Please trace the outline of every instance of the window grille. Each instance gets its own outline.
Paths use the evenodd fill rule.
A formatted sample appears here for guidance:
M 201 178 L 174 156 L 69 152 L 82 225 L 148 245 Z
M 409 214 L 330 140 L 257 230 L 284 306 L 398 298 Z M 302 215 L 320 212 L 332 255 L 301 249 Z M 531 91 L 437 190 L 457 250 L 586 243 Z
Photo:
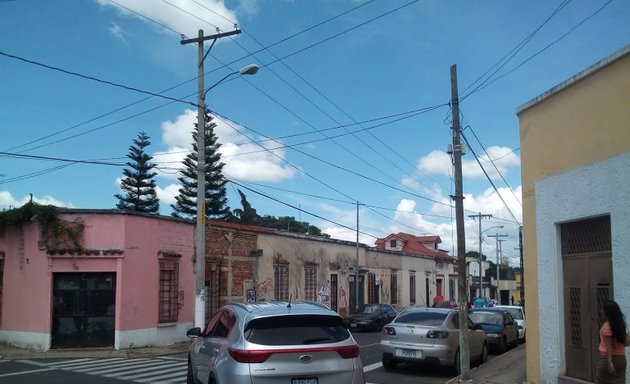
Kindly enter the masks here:
M 338 291 L 338 278 L 337 274 L 331 274 L 330 276 L 331 292 L 331 309 L 335 311 L 339 310 L 338 309 L 337 297 Z
M 289 297 L 288 290 L 289 285 L 288 278 L 288 264 L 276 264 L 274 267 L 275 287 L 275 291 L 274 293 L 277 300 L 288 301 Z
M 390 300 L 391 304 L 397 304 L 398 302 L 397 297 L 398 299 L 397 284 L 397 273 L 393 271 L 392 271 L 390 279 L 390 286 L 391 298 Z
M 416 281 L 415 274 L 411 273 L 409 283 L 410 281 L 410 304 L 415 304 L 416 300 Z
M 170 322 L 176 322 L 178 317 L 178 290 L 179 284 L 178 261 L 160 261 L 159 301 L 159 323 Z
M 317 280 L 316 271 L 315 267 L 305 267 L 305 289 L 304 296 L 305 300 L 310 301 L 316 301 L 316 292 Z
M 377 293 L 376 282 L 375 274 L 373 273 L 368 273 L 368 302 L 369 304 L 378 303 Z
M 397 242 L 394 238 L 393 240 L 390 240 L 390 248 L 396 248 L 397 246 Z

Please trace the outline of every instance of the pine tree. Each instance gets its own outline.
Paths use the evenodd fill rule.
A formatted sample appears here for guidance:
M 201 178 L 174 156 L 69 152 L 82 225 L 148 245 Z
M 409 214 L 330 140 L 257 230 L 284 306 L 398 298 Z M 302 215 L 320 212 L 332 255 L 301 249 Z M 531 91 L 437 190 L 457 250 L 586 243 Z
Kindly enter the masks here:
M 242 224 L 251 225 L 256 225 L 258 220 L 260 217 L 255 210 L 247 200 L 246 196 L 239 188 L 237 191 L 241 198 L 242 209 L 235 209 L 233 212 L 234 217 L 234 221 Z
M 216 124 L 212 121 L 213 117 L 206 110 L 205 121 L 205 199 L 206 204 L 205 211 L 206 219 L 227 220 L 231 219 L 231 212 L 227 202 L 227 195 L 225 186 L 227 182 L 222 172 L 224 165 L 221 161 L 221 157 L 218 151 L 221 145 L 214 131 Z M 183 167 L 180 171 L 181 175 L 178 179 L 181 185 L 178 196 L 176 196 L 176 203 L 171 205 L 174 211 L 171 216 L 182 218 L 194 218 L 197 214 L 197 154 L 198 150 L 197 142 L 198 127 L 196 123 L 192 134 L 193 144 L 193 151 L 187 155 L 182 163 Z
M 124 193 L 114 195 L 118 200 L 116 207 L 121 210 L 125 210 L 155 214 L 159 213 L 159 200 L 156 193 L 156 185 L 154 177 L 158 174 L 152 171 L 157 165 L 151 162 L 152 157 L 147 154 L 144 149 L 150 145 L 149 136 L 144 132 L 140 132 L 129 148 L 130 153 L 126 156 L 131 160 L 125 164 L 130 168 L 123 169 L 123 177 L 120 187 Z

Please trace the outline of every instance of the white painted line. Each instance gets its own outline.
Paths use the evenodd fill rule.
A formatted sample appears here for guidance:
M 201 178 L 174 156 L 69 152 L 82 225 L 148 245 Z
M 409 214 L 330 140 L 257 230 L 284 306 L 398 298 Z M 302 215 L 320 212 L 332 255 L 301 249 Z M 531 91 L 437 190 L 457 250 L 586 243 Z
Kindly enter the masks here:
M 57 368 L 43 368 L 45 369 L 40 369 L 24 371 L 17 372 L 4 374 L 0 374 L 0 377 L 16 376 L 19 375 L 34 373 L 54 370 Z
M 378 342 L 376 343 L 369 344 L 363 345 L 361 345 L 360 348 L 368 347 L 377 346 L 381 344 L 382 343 Z
M 372 364 L 364 367 L 363 369 L 364 373 L 367 372 L 377 369 L 382 367 L 382 363 L 381 362 L 377 362 L 377 363 Z

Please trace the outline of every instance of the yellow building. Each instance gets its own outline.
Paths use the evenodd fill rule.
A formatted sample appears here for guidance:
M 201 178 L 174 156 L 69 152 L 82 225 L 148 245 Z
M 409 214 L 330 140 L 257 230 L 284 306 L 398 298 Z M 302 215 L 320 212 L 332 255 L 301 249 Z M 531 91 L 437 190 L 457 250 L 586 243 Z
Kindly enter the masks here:
M 630 44 L 624 48 L 520 107 L 517 112 L 519 118 L 522 162 L 525 291 L 527 326 L 526 360 L 528 381 L 536 383 L 573 383 L 579 379 L 593 381 L 599 329 L 602 320 L 597 313 L 602 300 L 613 298 L 620 304 L 623 313 L 630 316 Z

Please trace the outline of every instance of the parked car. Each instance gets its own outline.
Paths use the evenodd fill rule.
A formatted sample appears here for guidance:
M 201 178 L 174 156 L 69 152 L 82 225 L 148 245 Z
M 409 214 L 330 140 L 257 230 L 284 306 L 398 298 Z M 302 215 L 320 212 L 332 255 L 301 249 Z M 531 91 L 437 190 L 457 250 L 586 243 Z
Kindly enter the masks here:
M 460 369 L 459 332 L 459 311 L 454 309 L 417 307 L 407 309 L 401 313 L 389 324 L 384 327 L 382 331 L 381 345 L 383 350 L 382 357 L 383 366 L 387 370 L 394 370 L 399 362 L 411 362 L 435 364 L 450 367 L 458 374 Z M 469 353 L 471 362 L 477 362 L 481 364 L 487 361 L 488 355 L 488 348 L 486 340 L 486 334 L 468 318 Z
M 458 308 L 458 305 L 456 301 L 450 300 L 444 300 L 436 302 L 433 305 L 434 308 L 446 308 L 453 309 Z
M 518 327 L 512 316 L 506 310 L 493 307 L 487 308 L 474 308 L 469 310 L 469 317 L 474 323 L 480 325 L 482 329 L 486 332 L 487 345 L 492 349 L 502 353 L 510 347 L 518 345 Z
M 504 309 L 510 313 L 516 322 L 518 326 L 518 338 L 520 342 L 525 342 L 526 332 L 525 315 L 524 308 L 521 306 L 503 305 L 499 305 L 495 307 Z
M 275 383 L 326 384 L 341 383 L 364 384 L 363 369 L 359 353 L 359 347 L 337 313 L 320 304 L 309 302 L 288 303 L 284 302 L 263 302 L 251 304 L 227 304 L 216 312 L 202 331 L 199 327 L 188 330 L 187 335 L 193 339 L 188 352 L 188 365 L 187 384 L 240 384 Z
M 347 326 L 352 330 L 358 330 L 367 329 L 379 331 L 381 330 L 383 326 L 389 323 L 396 317 L 397 313 L 395 309 L 390 304 L 365 304 L 360 309 L 358 313 L 352 314 L 346 317 L 344 320 Z

